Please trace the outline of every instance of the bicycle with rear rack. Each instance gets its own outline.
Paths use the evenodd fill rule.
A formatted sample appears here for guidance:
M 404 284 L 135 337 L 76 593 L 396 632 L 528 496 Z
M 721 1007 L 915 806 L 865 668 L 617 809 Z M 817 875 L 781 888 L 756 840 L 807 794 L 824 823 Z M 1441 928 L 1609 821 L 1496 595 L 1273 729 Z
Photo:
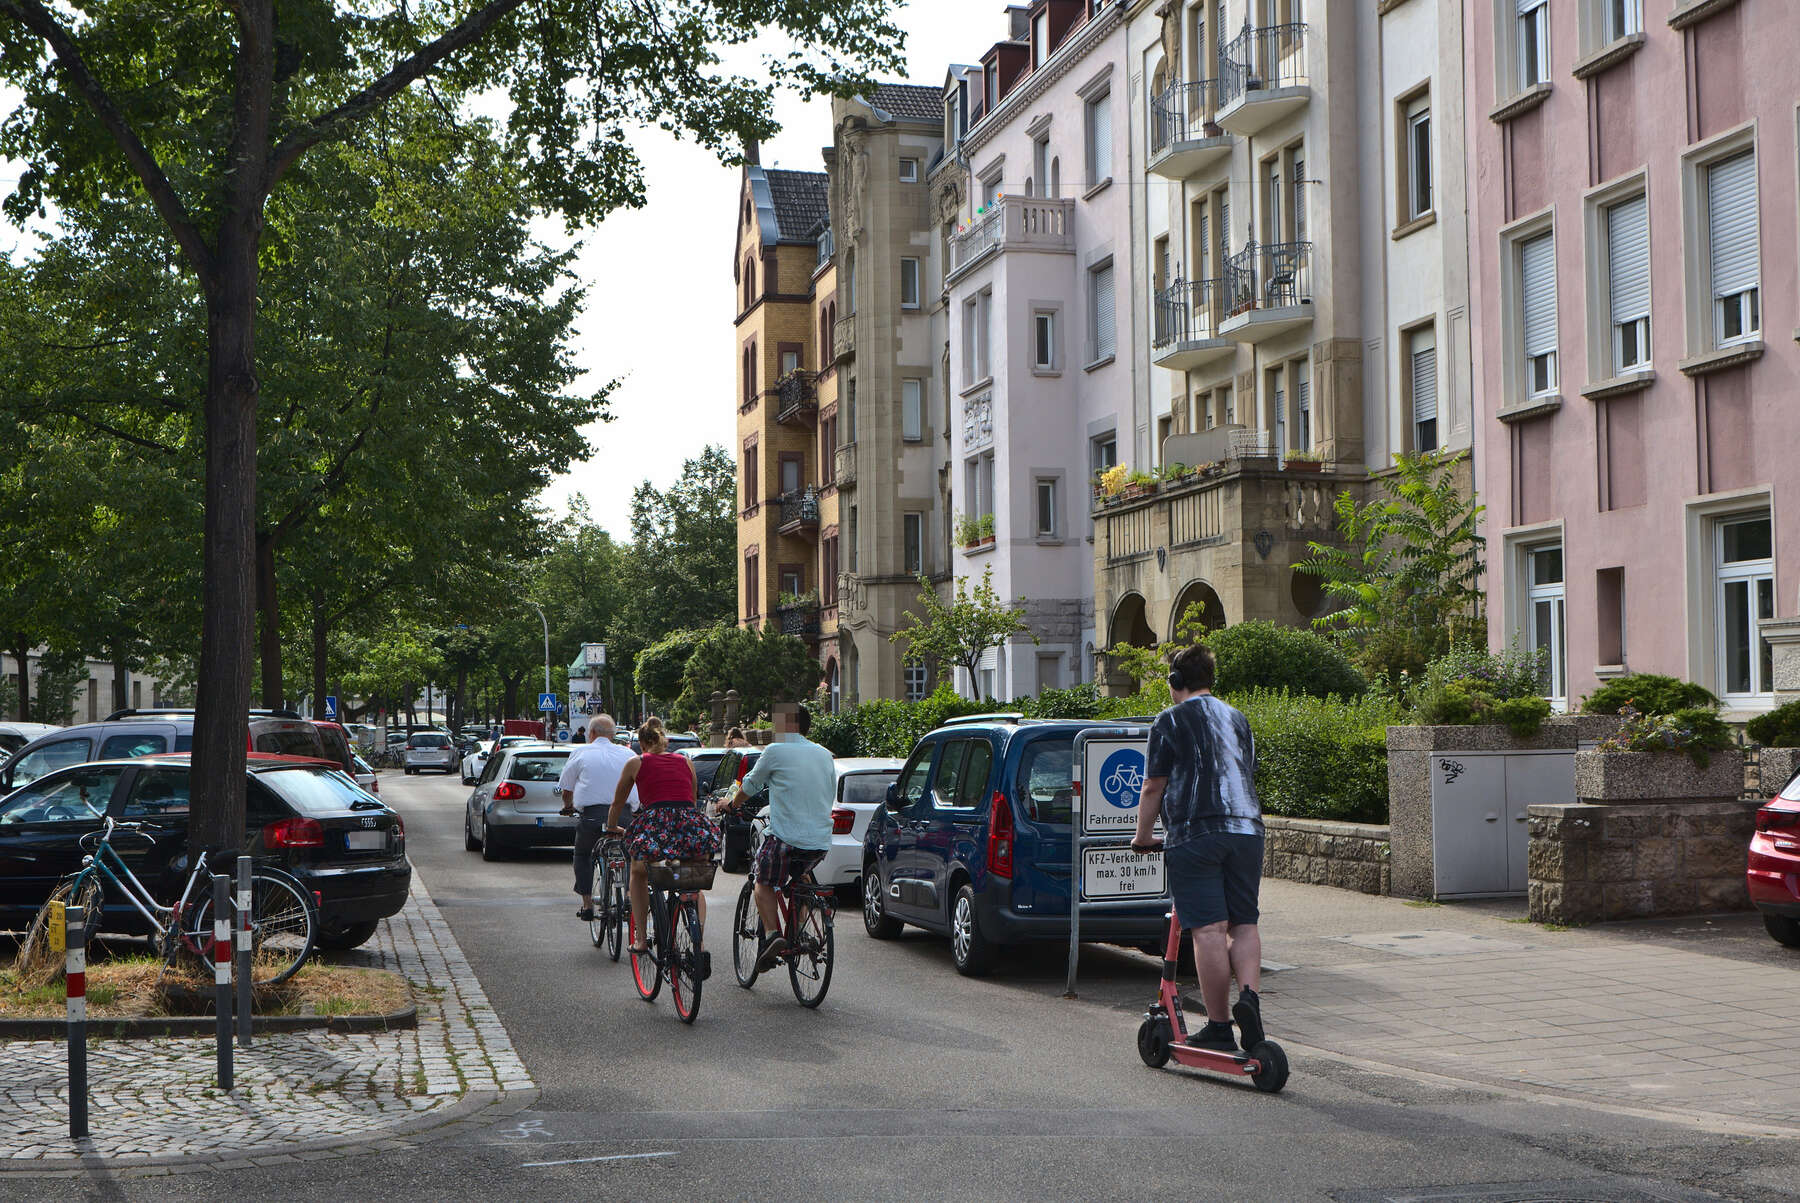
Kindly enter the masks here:
M 777 888 L 777 907 L 787 948 L 777 959 L 777 963 L 786 962 L 793 994 L 803 1007 L 816 1008 L 823 1002 L 831 981 L 834 958 L 834 906 L 830 889 L 816 884 L 809 871 L 800 879 L 791 878 Z M 746 881 L 738 900 L 733 925 L 733 961 L 738 984 L 749 990 L 759 976 L 758 963 L 761 951 L 762 926 L 754 896 L 754 881 Z
M 193 956 L 211 974 L 214 922 L 209 853 L 197 854 L 179 899 L 171 906 L 162 906 L 111 845 L 114 834 L 139 834 L 142 825 L 106 818 L 102 829 L 82 836 L 83 868 L 59 884 L 36 917 L 21 946 L 20 970 L 60 959 L 50 948 L 52 903 L 80 906 L 86 916 L 99 916 L 108 892 L 122 899 L 152 927 L 166 970 L 183 951 Z M 252 869 L 250 906 L 252 983 L 260 987 L 280 983 L 298 971 L 312 951 L 319 928 L 316 901 L 297 880 L 279 869 L 258 865 Z M 89 940 L 100 925 L 96 917 L 85 925 Z
M 604 949 L 613 962 L 620 960 L 630 922 L 630 906 L 628 888 L 628 862 L 625 855 L 623 839 L 609 836 L 601 842 L 596 852 L 600 865 L 600 877 L 595 898 L 594 918 L 590 920 L 590 934 L 595 947 Z
M 632 947 L 630 957 L 635 987 L 645 1001 L 655 1001 L 666 978 L 680 1020 L 691 1025 L 699 1013 L 702 985 L 710 970 L 710 954 L 703 950 L 703 927 L 699 910 L 700 895 L 712 887 L 718 867 L 717 860 L 691 861 L 659 860 L 648 863 L 648 915 L 642 918 L 630 913 L 628 904 L 622 926 L 630 931 Z M 641 952 L 636 949 L 641 937 L 646 949 Z

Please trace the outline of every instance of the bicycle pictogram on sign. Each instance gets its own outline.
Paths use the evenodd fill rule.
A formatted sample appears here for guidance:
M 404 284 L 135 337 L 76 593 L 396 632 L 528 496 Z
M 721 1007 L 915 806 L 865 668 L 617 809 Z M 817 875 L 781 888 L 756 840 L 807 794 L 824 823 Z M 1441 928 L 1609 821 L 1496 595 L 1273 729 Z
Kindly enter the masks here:
M 1101 766 L 1100 783 L 1102 798 L 1110 805 L 1121 810 L 1135 809 L 1138 805 L 1140 792 L 1144 778 L 1145 762 L 1143 755 L 1134 749 L 1126 748 L 1113 753 Z

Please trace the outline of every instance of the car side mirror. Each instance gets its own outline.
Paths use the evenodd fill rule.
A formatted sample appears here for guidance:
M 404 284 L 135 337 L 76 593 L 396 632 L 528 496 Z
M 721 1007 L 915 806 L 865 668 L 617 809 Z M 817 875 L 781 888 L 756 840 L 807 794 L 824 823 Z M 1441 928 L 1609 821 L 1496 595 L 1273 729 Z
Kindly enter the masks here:
M 905 803 L 898 782 L 887 785 L 885 795 L 885 808 L 890 812 L 896 812 L 904 808 Z

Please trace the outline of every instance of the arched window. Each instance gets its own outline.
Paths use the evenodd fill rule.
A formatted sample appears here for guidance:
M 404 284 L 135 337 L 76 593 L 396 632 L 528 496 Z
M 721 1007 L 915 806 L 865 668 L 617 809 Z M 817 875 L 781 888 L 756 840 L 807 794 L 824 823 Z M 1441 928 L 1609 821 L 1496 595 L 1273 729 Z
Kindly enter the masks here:
M 1049 186 L 1047 196 L 1053 199 L 1060 199 L 1061 194 L 1060 183 L 1060 157 L 1051 159 Z
M 1028 176 L 1025 181 L 1024 188 L 1024 195 L 1027 197 L 1032 197 L 1036 195 L 1033 178 Z
M 743 276 L 745 285 L 744 308 L 748 309 L 753 305 L 757 294 L 755 261 L 753 257 L 746 259 Z

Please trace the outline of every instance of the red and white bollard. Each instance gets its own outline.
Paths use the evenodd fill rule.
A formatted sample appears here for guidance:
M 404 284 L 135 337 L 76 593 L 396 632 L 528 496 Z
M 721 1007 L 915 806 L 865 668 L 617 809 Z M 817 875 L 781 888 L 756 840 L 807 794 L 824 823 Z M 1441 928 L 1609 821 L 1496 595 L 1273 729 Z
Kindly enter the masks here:
M 252 978 L 251 955 L 252 946 L 251 919 L 251 857 L 239 856 L 236 865 L 236 915 L 237 939 L 236 951 L 237 993 L 237 1034 L 240 1047 L 249 1048 L 252 1041 Z
M 64 938 L 66 953 L 66 986 L 68 1033 L 69 1097 L 69 1131 L 71 1139 L 80 1140 L 89 1136 L 86 1048 L 85 950 L 87 917 L 81 907 L 71 906 L 64 909 Z
M 214 935 L 212 957 L 214 964 L 217 1053 L 218 1057 L 218 1085 L 221 1090 L 230 1091 L 234 1083 L 232 1043 L 231 980 L 233 932 L 231 882 L 226 875 L 214 875 L 213 880 L 213 897 Z

